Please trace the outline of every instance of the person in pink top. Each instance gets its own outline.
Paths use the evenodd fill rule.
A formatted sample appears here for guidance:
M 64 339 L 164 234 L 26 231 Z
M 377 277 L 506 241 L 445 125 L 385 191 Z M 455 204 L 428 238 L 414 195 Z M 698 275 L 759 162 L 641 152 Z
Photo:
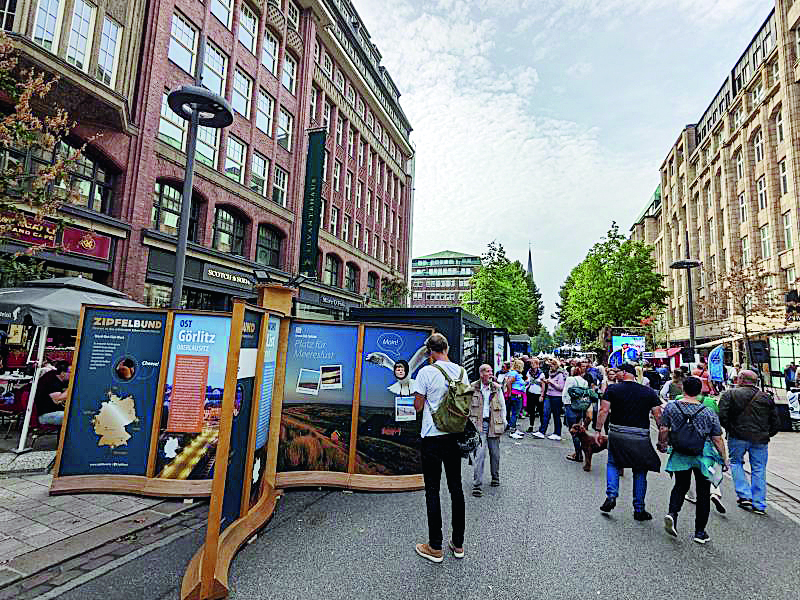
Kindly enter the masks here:
M 709 372 L 705 361 L 701 360 L 697 367 L 692 371 L 692 375 L 700 378 L 702 385 L 701 393 L 705 395 L 715 395 L 716 391 L 712 385 L 711 385 Z

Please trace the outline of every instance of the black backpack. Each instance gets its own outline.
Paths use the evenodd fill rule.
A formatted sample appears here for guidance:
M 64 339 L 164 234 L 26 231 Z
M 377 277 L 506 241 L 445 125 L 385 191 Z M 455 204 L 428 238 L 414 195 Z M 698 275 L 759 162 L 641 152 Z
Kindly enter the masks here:
M 676 427 L 671 428 L 669 438 L 673 450 L 681 454 L 689 456 L 698 456 L 703 454 L 706 436 L 701 434 L 697 429 L 694 423 L 695 417 L 708 408 L 704 405 L 700 405 L 699 409 L 691 413 L 686 413 L 682 407 L 680 402 L 675 402 L 676 406 L 685 419 Z

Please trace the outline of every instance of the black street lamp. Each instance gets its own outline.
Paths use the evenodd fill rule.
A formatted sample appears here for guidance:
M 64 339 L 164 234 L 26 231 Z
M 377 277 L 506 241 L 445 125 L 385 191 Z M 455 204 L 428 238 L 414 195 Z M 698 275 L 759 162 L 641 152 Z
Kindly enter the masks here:
M 179 231 L 176 248 L 176 257 L 175 278 L 173 283 L 171 304 L 172 308 L 180 308 L 183 288 L 192 194 L 195 156 L 198 127 L 223 128 L 229 126 L 233 121 L 233 115 L 229 104 L 225 99 L 202 87 L 191 85 L 184 85 L 168 94 L 168 104 L 177 115 L 189 122 L 187 137 L 186 165 L 184 177 Z
M 675 261 L 670 266 L 671 269 L 680 270 L 686 270 L 687 276 L 688 298 L 689 337 L 690 349 L 694 358 L 695 354 L 695 324 L 693 306 L 693 291 L 691 270 L 701 265 L 700 260 L 689 259 L 689 236 L 687 230 L 686 235 L 686 259 Z

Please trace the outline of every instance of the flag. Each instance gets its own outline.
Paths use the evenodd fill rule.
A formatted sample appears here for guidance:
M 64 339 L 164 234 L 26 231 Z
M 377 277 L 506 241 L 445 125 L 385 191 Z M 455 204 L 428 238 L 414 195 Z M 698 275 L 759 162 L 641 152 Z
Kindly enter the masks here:
M 708 360 L 710 377 L 712 381 L 721 382 L 725 380 L 724 359 L 724 347 L 719 344 L 709 355 Z

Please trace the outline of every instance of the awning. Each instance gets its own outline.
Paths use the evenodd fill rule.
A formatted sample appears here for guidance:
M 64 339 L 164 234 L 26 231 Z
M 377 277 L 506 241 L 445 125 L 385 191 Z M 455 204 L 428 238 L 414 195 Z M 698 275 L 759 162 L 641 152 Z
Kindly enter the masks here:
M 710 348 L 715 347 L 721 344 L 729 343 L 735 341 L 741 340 L 743 336 L 740 335 L 733 336 L 724 338 L 702 344 L 696 345 L 696 349 L 706 348 Z

